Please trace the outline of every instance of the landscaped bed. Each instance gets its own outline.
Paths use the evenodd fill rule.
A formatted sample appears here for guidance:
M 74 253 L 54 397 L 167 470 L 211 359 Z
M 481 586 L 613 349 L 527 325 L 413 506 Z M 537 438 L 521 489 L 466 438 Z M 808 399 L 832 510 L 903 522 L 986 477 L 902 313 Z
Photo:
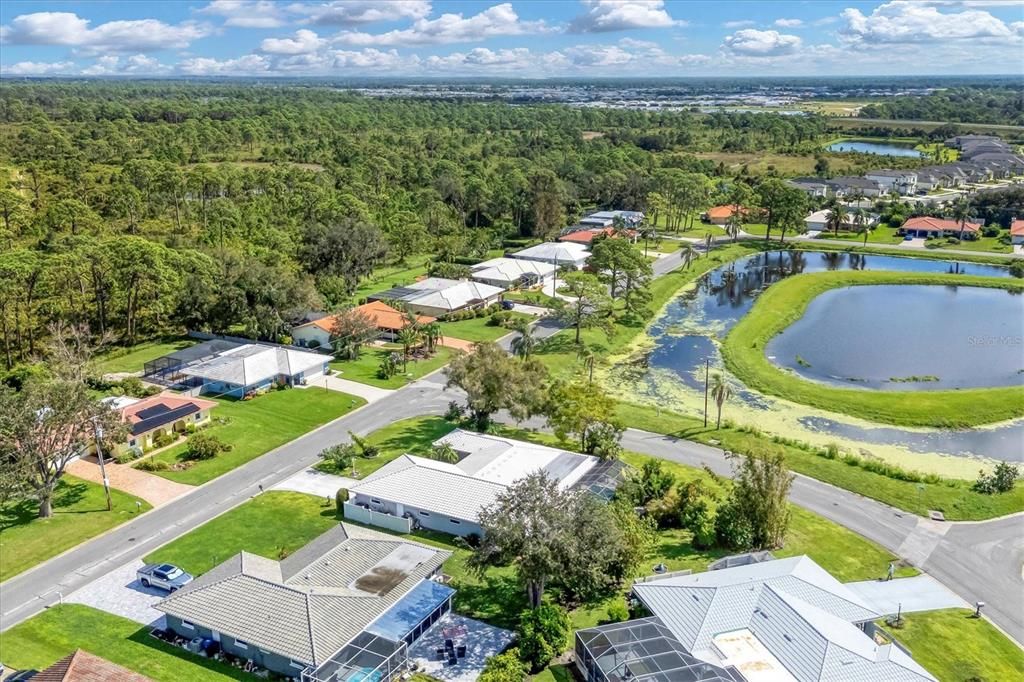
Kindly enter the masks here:
M 494 341 L 513 332 L 510 326 L 506 326 L 491 324 L 491 316 L 486 316 L 462 320 L 441 322 L 442 336 L 474 342 L 481 342 Z M 531 316 L 519 313 L 513 313 L 508 317 L 512 320 L 532 320 Z
M 422 416 L 397 421 L 372 433 L 365 439 L 368 444 L 379 448 L 379 454 L 372 458 L 359 457 L 354 460 L 355 478 L 364 478 L 396 458 L 406 453 L 427 456 L 432 442 L 453 431 L 456 425 L 439 417 L 431 416 Z M 352 477 L 353 470 L 349 467 L 344 471 L 336 471 L 327 461 L 322 461 L 314 467 L 322 472 Z
M 331 369 L 338 371 L 341 378 L 387 389 L 397 389 L 447 364 L 457 351 L 443 346 L 437 346 L 430 357 L 422 358 L 413 355 L 404 369 L 399 363 L 399 373 L 384 380 L 378 374 L 378 370 L 385 358 L 392 353 L 402 354 L 402 346 L 398 344 L 387 344 L 380 346 L 371 346 L 363 348 L 357 360 L 335 360 L 330 362 Z
M 220 453 L 214 458 L 196 462 L 180 470 L 154 471 L 157 475 L 186 484 L 200 485 L 357 408 L 366 403 L 363 399 L 343 393 L 312 388 L 300 389 L 269 391 L 250 400 L 216 399 L 219 405 L 211 412 L 213 423 L 202 432 L 215 436 L 232 447 L 229 451 Z M 156 455 L 152 459 L 181 467 L 186 461 L 184 457 L 188 446 L 186 441 Z
M 0 504 L 0 581 L 6 580 L 89 539 L 125 522 L 150 509 L 150 505 L 141 499 L 115 489 L 111 489 L 112 511 L 108 512 L 102 486 L 66 474 L 58 484 L 53 497 L 53 516 L 48 519 L 38 519 L 38 503 L 33 499 Z
M 1024 283 L 1000 278 L 926 273 L 865 272 L 834 272 L 798 275 L 775 284 L 760 295 L 752 308 L 731 330 L 722 345 L 722 355 L 727 368 L 749 388 L 799 403 L 887 424 L 947 428 L 964 428 L 1016 418 L 1024 415 L 1024 386 L 912 392 L 855 390 L 838 388 L 806 380 L 782 370 L 769 361 L 765 354 L 765 347 L 772 338 L 801 317 L 812 299 L 828 290 L 840 287 L 879 284 L 950 285 L 1024 290 Z

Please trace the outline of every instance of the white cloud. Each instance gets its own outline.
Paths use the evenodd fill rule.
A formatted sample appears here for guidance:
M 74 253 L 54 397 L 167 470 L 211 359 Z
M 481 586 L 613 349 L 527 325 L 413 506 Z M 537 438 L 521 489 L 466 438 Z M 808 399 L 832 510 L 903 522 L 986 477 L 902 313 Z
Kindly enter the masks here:
M 522 22 L 510 3 L 503 3 L 489 8 L 473 16 L 465 17 L 461 14 L 444 14 L 436 19 L 420 19 L 414 22 L 410 28 L 390 31 L 379 34 L 344 30 L 333 39 L 338 43 L 360 46 L 378 45 L 399 47 L 479 41 L 491 37 L 543 32 L 548 29 L 543 21 L 533 22 Z
M 583 33 L 595 33 L 647 28 L 662 28 L 685 25 L 686 22 L 674 20 L 665 9 L 663 0 L 581 0 L 586 8 L 585 12 L 573 19 L 569 27 L 569 31 Z
M 75 63 L 70 61 L 56 62 L 43 62 L 21 61 L 2 69 L 3 75 L 10 76 L 27 76 L 60 75 L 73 73 L 76 69 Z
M 734 29 L 747 27 L 752 26 L 756 24 L 756 22 L 752 20 L 734 20 L 732 21 L 727 21 L 722 24 L 723 27 L 729 29 Z
M 198 57 L 184 60 L 177 65 L 177 70 L 186 75 L 205 76 L 214 75 L 237 76 L 266 74 L 270 68 L 269 60 L 261 55 L 246 55 L 234 59 L 220 60 L 212 58 Z
M 269 0 L 214 0 L 209 5 L 196 11 L 197 13 L 218 16 L 225 18 L 224 24 L 228 26 L 246 28 L 275 28 L 285 25 L 285 19 L 279 5 Z
M 105 55 L 101 57 L 92 65 L 81 70 L 82 75 L 92 76 L 113 75 L 155 75 L 164 74 L 170 72 L 170 67 L 160 62 L 156 59 L 142 54 L 136 54 L 123 59 L 116 55 Z
M 426 18 L 431 10 L 431 3 L 427 0 L 343 0 L 316 4 L 302 3 L 291 4 L 287 9 L 291 12 L 304 15 L 310 21 L 319 25 L 351 25 L 402 20 L 418 20 Z
M 840 34 L 847 41 L 878 44 L 899 43 L 915 43 L 937 41 L 973 40 L 989 38 L 1009 38 L 1019 34 L 1013 24 L 1009 25 L 986 11 L 969 9 L 960 12 L 944 13 L 931 4 L 895 1 L 878 6 L 868 16 L 854 8 L 845 9 L 841 14 L 846 23 Z
M 300 29 L 295 33 L 293 38 L 269 38 L 262 41 L 260 47 L 261 52 L 273 54 L 291 55 L 306 54 L 316 52 L 328 42 L 320 38 L 315 32 L 305 29 Z
M 812 26 L 823 26 L 832 24 L 836 23 L 841 19 L 837 16 L 827 16 L 816 20 L 812 22 Z
M 191 22 L 172 25 L 153 19 L 111 21 L 89 29 L 90 20 L 79 18 L 75 13 L 55 12 L 41 12 L 17 16 L 8 26 L 0 27 L 0 39 L 7 44 L 36 45 L 54 45 L 74 47 L 84 54 L 93 54 L 115 52 L 143 52 L 167 49 L 179 49 L 187 47 L 192 41 L 209 35 L 212 31 L 208 26 Z
M 724 39 L 723 47 L 726 51 L 739 56 L 756 57 L 769 57 L 792 54 L 800 48 L 802 41 L 798 36 L 783 34 L 773 30 L 742 29 Z
M 623 47 L 629 48 L 646 49 L 661 49 L 658 43 L 651 41 L 639 40 L 627 37 L 619 40 L 618 44 Z
M 796 18 L 779 18 L 774 23 L 775 26 L 783 28 L 797 28 L 803 26 L 803 20 Z

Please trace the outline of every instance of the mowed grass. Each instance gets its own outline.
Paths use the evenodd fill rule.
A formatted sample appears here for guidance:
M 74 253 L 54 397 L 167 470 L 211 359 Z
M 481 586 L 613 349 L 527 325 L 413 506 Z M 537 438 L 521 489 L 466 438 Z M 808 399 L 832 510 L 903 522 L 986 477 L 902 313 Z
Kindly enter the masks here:
M 427 275 L 427 263 L 430 259 L 430 255 L 419 254 L 408 258 L 405 263 L 377 268 L 372 275 L 361 281 L 351 299 L 356 302 L 372 294 L 387 290 L 393 287 L 411 284 Z
M 0 635 L 0 654 L 7 669 L 43 669 L 80 648 L 160 682 L 225 682 L 231 680 L 251 680 L 256 679 L 239 669 L 192 654 L 149 636 L 149 627 L 130 620 L 79 604 L 66 604 L 53 607 L 14 627 Z
M 242 550 L 275 560 L 282 559 L 335 525 L 338 520 L 333 498 L 328 505 L 324 498 L 301 493 L 285 491 L 268 491 L 213 519 L 187 534 L 160 548 L 144 558 L 145 563 L 172 563 L 195 575 L 199 576 Z
M 915 482 L 897 479 L 821 455 L 821 449 L 781 439 L 776 442 L 770 436 L 738 429 L 726 423 L 721 430 L 715 430 L 713 421 L 709 427 L 704 427 L 701 419 L 641 405 L 620 403 L 618 413 L 623 422 L 632 427 L 716 446 L 735 452 L 758 452 L 770 447 L 784 453 L 789 468 L 796 472 L 921 516 L 927 515 L 928 510 L 940 510 L 948 520 L 982 520 L 1006 515 L 1024 510 L 1024 485 L 1019 484 L 1009 493 L 989 495 L 979 493 L 972 489 L 973 481 L 955 479 Z M 730 414 L 728 404 L 725 413 Z
M 398 344 L 387 344 L 382 346 L 369 346 L 362 349 L 360 357 L 355 360 L 335 360 L 330 362 L 330 367 L 339 372 L 341 378 L 387 389 L 398 389 L 447 364 L 458 351 L 442 346 L 437 346 L 431 357 L 422 359 L 411 358 L 403 372 L 400 364 L 400 372 L 388 379 L 383 379 L 378 376 L 378 369 L 385 358 L 392 353 L 402 354 L 402 346 Z
M 843 157 L 843 155 L 824 152 L 820 154 L 795 154 L 791 155 L 756 152 L 699 152 L 695 156 L 722 164 L 733 173 L 740 171 L 745 167 L 750 174 L 757 175 L 773 172 L 782 177 L 814 175 L 818 155 L 824 155 L 828 158 L 831 172 L 835 174 L 842 174 L 857 167 L 855 160 Z
M 903 241 L 903 237 L 898 234 L 898 228 L 894 228 L 887 225 L 879 225 L 868 232 L 867 244 L 898 244 Z M 818 238 L 824 239 L 850 241 L 856 243 L 863 243 L 864 239 L 863 233 L 858 233 L 847 230 L 841 230 L 838 235 L 830 231 L 823 231 Z
M 1017 291 L 1024 290 L 1024 283 L 997 278 L 927 273 L 866 272 L 833 272 L 798 275 L 777 283 L 760 295 L 751 310 L 731 330 L 722 345 L 722 355 L 727 368 L 749 388 L 796 402 L 885 424 L 947 428 L 965 428 L 1024 416 L 1024 386 L 976 389 L 907 392 L 899 391 L 871 391 L 837 388 L 800 378 L 779 368 L 767 359 L 764 348 L 772 338 L 801 317 L 812 299 L 828 290 L 841 287 L 878 284 L 949 285 L 1001 288 Z
M 436 416 L 420 416 L 397 421 L 367 436 L 367 442 L 380 448 L 380 454 L 373 458 L 357 458 L 354 463 L 354 477 L 362 479 L 371 474 L 389 462 L 404 454 L 428 455 L 433 442 L 454 430 L 456 425 Z M 317 470 L 353 477 L 353 470 L 335 471 L 323 461 L 316 466 Z
M 1024 651 L 1010 640 L 986 620 L 972 617 L 973 612 L 965 609 L 948 609 L 904 615 L 905 624 L 897 630 L 880 623 L 888 632 L 909 649 L 914 659 L 942 682 L 992 682 L 1024 679 Z
M 189 468 L 177 471 L 160 471 L 155 474 L 182 483 L 198 486 L 355 409 L 365 403 L 364 399 L 334 391 L 318 390 L 314 388 L 292 389 L 268 392 L 251 400 L 216 399 L 219 405 L 210 412 L 214 423 L 203 432 L 216 436 L 233 447 L 230 451 L 221 453 L 212 459 L 196 462 Z M 173 464 L 184 461 L 187 440 L 154 456 L 155 459 Z M 217 423 L 221 419 L 227 419 L 226 424 Z
M 112 349 L 97 358 L 97 369 L 101 374 L 143 371 L 144 363 L 197 344 L 198 340 L 187 337 L 169 337 L 161 339 L 148 341 L 128 347 L 121 347 Z
M 944 239 L 939 239 L 926 242 L 926 247 L 939 249 L 960 250 L 999 253 L 1012 253 L 1012 245 L 1000 241 L 1000 237 L 979 237 L 975 239 L 966 239 L 956 244 L 952 244 Z
M 111 489 L 112 511 L 107 512 L 105 496 L 102 486 L 66 474 L 59 482 L 54 493 L 54 515 L 48 519 L 38 519 L 38 503 L 33 499 L 0 504 L 0 583 L 79 544 L 129 520 L 151 508 L 145 501 L 115 489 Z
M 445 321 L 440 323 L 443 336 L 474 342 L 482 342 L 495 341 L 511 333 L 512 329 L 499 325 L 489 325 L 490 316 L 456 321 Z M 520 313 L 513 313 L 511 318 L 529 320 L 534 318 Z

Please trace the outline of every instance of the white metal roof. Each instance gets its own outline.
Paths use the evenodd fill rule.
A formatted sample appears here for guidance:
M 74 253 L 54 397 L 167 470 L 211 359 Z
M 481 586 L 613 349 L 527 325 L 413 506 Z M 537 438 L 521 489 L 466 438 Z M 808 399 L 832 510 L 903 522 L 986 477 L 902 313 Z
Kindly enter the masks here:
M 431 278 L 410 287 L 425 289 L 423 294 L 406 298 L 406 302 L 415 306 L 422 306 L 450 311 L 459 310 L 475 302 L 489 300 L 503 293 L 501 288 L 468 280 L 444 280 L 437 278 Z
M 209 381 L 217 381 L 244 386 L 256 384 L 279 375 L 291 376 L 321 367 L 329 359 L 323 355 L 294 349 L 256 344 L 246 344 L 228 350 L 216 357 L 206 361 L 185 367 L 180 371 L 185 375 L 199 377 Z
M 511 254 L 514 258 L 550 262 L 556 262 L 567 264 L 576 264 L 584 262 L 591 255 L 586 245 L 569 242 L 545 242 Z
M 636 584 L 633 590 L 649 609 L 661 619 L 683 645 L 696 656 L 718 665 L 722 664 L 722 652 L 714 646 L 714 639 L 722 633 L 748 629 L 800 682 L 833 679 L 866 682 L 905 680 L 917 682 L 935 679 L 896 647 L 878 645 L 854 624 L 874 619 L 879 616 L 854 593 L 805 555 L 685 576 L 678 576 Z
M 472 266 L 472 278 L 494 281 L 514 282 L 525 276 L 547 277 L 555 274 L 556 268 L 553 263 L 512 258 L 499 257 L 485 261 Z

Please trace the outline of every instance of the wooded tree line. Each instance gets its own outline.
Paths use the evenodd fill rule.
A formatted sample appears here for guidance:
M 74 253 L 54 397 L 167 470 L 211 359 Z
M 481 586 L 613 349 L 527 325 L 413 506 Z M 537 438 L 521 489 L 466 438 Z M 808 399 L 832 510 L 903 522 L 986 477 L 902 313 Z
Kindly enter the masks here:
M 1008 86 L 959 87 L 940 90 L 925 96 L 903 96 L 889 97 L 866 106 L 860 112 L 860 117 L 1012 125 L 1024 125 L 1024 96 L 1019 82 Z
M 824 136 L 824 119 L 766 115 L 665 113 L 467 102 L 379 100 L 324 88 L 159 83 L 9 83 L 0 94 L 0 328 L 6 367 L 35 358 L 48 323 L 59 318 L 86 322 L 95 333 L 110 332 L 126 343 L 183 326 L 273 339 L 285 333 L 293 316 L 313 307 L 336 308 L 350 301 L 359 280 L 380 265 L 427 253 L 440 263 L 484 255 L 510 238 L 548 238 L 591 207 L 664 210 L 676 217 L 696 206 L 702 195 L 676 191 L 679 182 L 708 186 L 720 168 L 690 152 L 729 149 L 798 149 Z M 584 140 L 591 129 L 604 135 Z M 652 193 L 662 204 L 648 207 Z

